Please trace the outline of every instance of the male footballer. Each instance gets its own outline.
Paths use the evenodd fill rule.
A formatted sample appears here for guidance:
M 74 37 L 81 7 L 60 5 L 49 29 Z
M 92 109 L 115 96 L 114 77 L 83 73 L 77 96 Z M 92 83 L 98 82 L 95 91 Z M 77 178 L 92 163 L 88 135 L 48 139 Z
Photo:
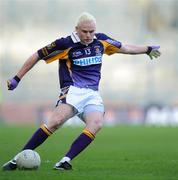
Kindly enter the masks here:
M 54 169 L 59 170 L 71 170 L 72 168 L 71 160 L 72 160 L 88 147 L 89 144 L 95 139 L 96 135 L 103 125 L 104 107 L 102 99 L 98 91 L 98 88 L 101 76 L 101 67 L 103 54 L 111 55 L 116 53 L 129 54 L 147 54 L 151 59 L 159 57 L 161 54 L 159 50 L 160 46 L 142 46 L 126 44 L 112 38 L 103 33 L 96 33 L 96 19 L 90 14 L 85 12 L 81 14 L 77 20 L 75 31 L 69 36 L 60 38 L 48 45 L 40 49 L 29 57 L 21 68 L 13 78 L 8 81 L 8 90 L 14 90 L 27 72 L 41 59 L 48 63 L 58 60 L 59 62 L 59 72 L 61 93 L 57 102 L 57 104 L 48 122 L 44 124 L 38 129 L 24 146 L 22 150 L 29 149 L 33 150 L 39 146 L 69 119 L 76 115 L 80 115 L 85 123 L 85 127 L 79 136 L 74 141 L 71 145 L 68 151 L 61 160 L 60 160 L 54 165 Z M 2 168 L 7 171 L 14 170 L 17 168 L 16 160 L 18 155 L 16 155 L 13 159 L 4 164 Z

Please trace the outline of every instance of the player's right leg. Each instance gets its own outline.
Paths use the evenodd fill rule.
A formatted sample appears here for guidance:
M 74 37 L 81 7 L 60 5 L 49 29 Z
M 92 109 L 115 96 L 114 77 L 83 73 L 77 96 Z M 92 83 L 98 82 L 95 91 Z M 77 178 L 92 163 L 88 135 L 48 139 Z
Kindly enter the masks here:
M 25 145 L 22 150 L 29 149 L 34 149 L 41 145 L 50 135 L 54 132 L 68 119 L 74 116 L 75 112 L 74 113 L 74 109 L 71 105 L 65 104 L 59 104 L 54 110 L 48 123 L 41 126 L 33 135 Z M 16 161 L 18 154 L 14 157 L 14 158 L 3 165 L 2 169 L 5 170 L 15 170 L 17 167 Z
M 73 142 L 69 150 L 63 158 L 55 164 L 54 169 L 59 170 L 70 170 L 72 169 L 71 160 L 78 156 L 78 155 L 88 147 L 95 138 L 96 135 L 101 128 L 103 124 L 103 120 L 104 110 L 103 108 L 99 106 L 97 110 L 97 106 L 93 106 L 92 104 L 92 107 L 96 108 L 95 111 L 97 112 L 89 112 L 84 116 L 86 117 L 82 118 L 85 123 L 86 123 L 86 127 L 85 128 L 82 132 Z M 99 109 L 99 113 L 98 111 Z

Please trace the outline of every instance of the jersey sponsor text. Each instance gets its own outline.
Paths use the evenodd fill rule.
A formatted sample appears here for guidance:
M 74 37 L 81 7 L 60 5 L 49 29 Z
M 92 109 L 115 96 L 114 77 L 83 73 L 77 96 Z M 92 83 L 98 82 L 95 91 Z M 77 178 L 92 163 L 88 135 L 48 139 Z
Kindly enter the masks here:
M 93 57 L 89 57 L 77 59 L 73 60 L 74 64 L 80 66 L 86 66 L 96 64 L 100 64 L 102 61 L 102 56 L 91 56 Z

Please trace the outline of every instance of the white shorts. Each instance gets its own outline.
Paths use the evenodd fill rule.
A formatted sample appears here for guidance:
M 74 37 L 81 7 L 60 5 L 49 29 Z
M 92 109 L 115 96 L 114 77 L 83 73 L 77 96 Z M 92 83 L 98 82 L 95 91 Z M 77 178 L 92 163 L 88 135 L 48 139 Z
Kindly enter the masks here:
M 61 96 L 59 97 L 59 101 L 57 105 L 60 103 L 64 103 L 72 105 L 77 111 L 77 114 L 84 114 L 90 112 L 103 112 L 104 114 L 104 107 L 102 99 L 98 91 L 93 90 L 88 88 L 82 88 L 71 86 L 68 88 L 66 88 L 61 91 Z

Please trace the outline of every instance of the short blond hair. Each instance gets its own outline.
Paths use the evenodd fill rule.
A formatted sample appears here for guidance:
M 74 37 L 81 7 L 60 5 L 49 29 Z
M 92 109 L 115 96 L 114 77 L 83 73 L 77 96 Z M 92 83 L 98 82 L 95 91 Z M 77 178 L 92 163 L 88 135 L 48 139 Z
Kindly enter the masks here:
M 96 25 L 96 20 L 94 16 L 87 12 L 83 12 L 78 18 L 76 22 L 77 27 L 79 25 L 83 22 L 87 21 L 91 21 L 95 23 Z

